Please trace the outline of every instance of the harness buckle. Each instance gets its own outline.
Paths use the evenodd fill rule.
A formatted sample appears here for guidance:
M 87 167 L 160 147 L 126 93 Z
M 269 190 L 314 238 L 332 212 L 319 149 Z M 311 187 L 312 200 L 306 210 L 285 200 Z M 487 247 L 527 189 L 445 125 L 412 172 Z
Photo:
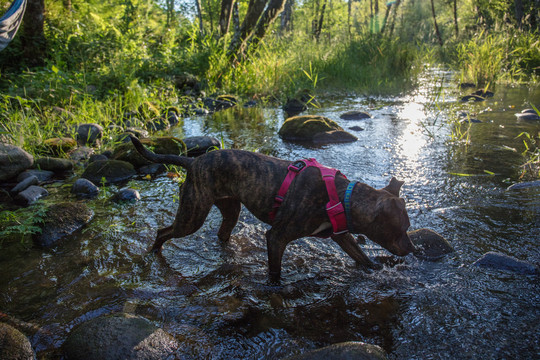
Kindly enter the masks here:
M 288 166 L 288 170 L 291 171 L 298 173 L 299 172 L 304 168 L 306 167 L 306 162 L 303 161 L 303 160 L 299 160 L 293 163 Z

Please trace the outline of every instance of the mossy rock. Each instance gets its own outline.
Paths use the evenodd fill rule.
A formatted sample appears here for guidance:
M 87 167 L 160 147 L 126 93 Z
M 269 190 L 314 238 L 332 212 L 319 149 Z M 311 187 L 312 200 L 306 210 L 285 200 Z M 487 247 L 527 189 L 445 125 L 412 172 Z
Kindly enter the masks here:
M 34 167 L 42 170 L 46 170 L 56 172 L 65 172 L 73 170 L 74 164 L 72 160 L 60 158 L 48 157 L 41 158 L 35 159 L 34 163 Z
M 98 160 L 90 163 L 84 172 L 81 177 L 91 181 L 95 184 L 101 184 L 104 180 L 106 184 L 119 183 L 127 180 L 136 174 L 134 167 L 131 163 L 125 161 L 115 160 Z
M 135 148 L 130 139 L 128 142 L 122 143 L 116 146 L 111 157 L 112 159 L 127 162 L 131 164 L 136 168 L 139 168 L 153 163 L 146 159 L 135 149 Z
M 67 137 L 58 137 L 56 138 L 47 139 L 41 143 L 46 152 L 55 155 L 62 155 L 69 152 L 74 149 L 78 145 L 75 139 Z
M 309 141 L 319 143 L 348 142 L 356 141 L 358 139 L 353 135 L 348 133 L 334 121 L 323 116 L 309 115 L 303 115 L 301 116 L 295 116 L 287 119 L 279 130 L 279 134 L 284 140 L 295 141 Z
M 186 154 L 187 150 L 185 143 L 181 139 L 174 137 L 168 136 L 163 137 L 159 137 L 153 138 L 141 139 L 141 143 L 145 145 L 153 148 L 153 152 L 160 154 L 171 154 L 175 155 Z
M 11 360 L 11 359 L 22 360 L 30 360 L 36 358 L 31 345 L 27 337 L 18 330 L 7 324 L 0 323 L 0 359 Z

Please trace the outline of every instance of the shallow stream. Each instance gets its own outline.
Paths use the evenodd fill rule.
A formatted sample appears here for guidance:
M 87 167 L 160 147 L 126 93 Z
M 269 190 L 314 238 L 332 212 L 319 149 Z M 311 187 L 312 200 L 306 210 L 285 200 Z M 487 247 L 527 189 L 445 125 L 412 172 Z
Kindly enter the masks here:
M 55 358 L 71 327 L 103 314 L 123 311 L 144 316 L 185 343 L 179 358 L 238 359 L 278 359 L 338 342 L 361 341 L 382 346 L 392 359 L 531 359 L 540 357 L 540 289 L 538 277 L 470 266 L 483 254 L 493 250 L 536 264 L 540 264 L 540 188 L 518 191 L 506 191 L 507 186 L 520 181 L 524 144 L 516 136 L 525 131 L 535 135 L 540 129 L 540 122 L 519 121 L 514 114 L 532 103 L 540 106 L 540 89 L 497 86 L 494 97 L 480 103 L 461 103 L 451 74 L 434 69 L 421 81 L 427 85 L 407 96 L 391 98 L 348 96 L 321 99 L 321 107 L 310 112 L 330 117 L 346 129 L 359 125 L 363 130 L 348 130 L 359 138 L 357 142 L 316 147 L 284 142 L 276 134 L 284 119 L 281 109 L 249 109 L 249 118 L 230 120 L 238 115 L 185 118 L 181 131 L 185 136 L 210 135 L 220 139 L 227 148 L 243 148 L 293 160 L 312 156 L 325 165 L 338 169 L 348 177 L 381 189 L 394 176 L 406 182 L 402 189 L 413 229 L 430 228 L 447 238 L 456 251 L 435 263 L 408 256 L 400 263 L 372 273 L 363 272 L 337 245 L 327 240 L 306 237 L 288 246 L 282 265 L 283 288 L 266 288 L 267 262 L 264 234 L 267 228 L 244 210 L 229 244 L 221 245 L 216 237 L 221 217 L 214 208 L 203 228 L 191 237 L 169 241 L 164 247 L 164 262 L 144 252 L 153 241 L 157 228 L 170 225 L 176 212 L 178 183 L 165 176 L 150 181 L 139 179 L 129 183 L 140 191 L 142 200 L 134 204 L 114 205 L 101 198 L 88 203 L 95 212 L 94 220 L 81 231 L 50 249 L 24 249 L 18 244 L 4 244 L 1 254 L 0 311 L 43 328 L 30 339 L 40 358 Z M 483 122 L 462 126 L 463 140 L 448 121 L 458 111 L 467 111 Z M 367 110 L 373 117 L 364 121 L 341 120 L 338 115 L 349 110 Z M 368 241 L 365 250 L 372 257 L 386 252 Z

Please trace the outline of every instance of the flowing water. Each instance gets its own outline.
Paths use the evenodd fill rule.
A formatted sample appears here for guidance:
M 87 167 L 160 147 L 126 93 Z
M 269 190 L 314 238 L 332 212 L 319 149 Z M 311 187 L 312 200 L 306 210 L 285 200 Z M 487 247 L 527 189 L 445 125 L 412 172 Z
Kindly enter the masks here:
M 283 287 L 266 287 L 267 265 L 264 234 L 268 227 L 243 210 L 230 242 L 222 245 L 216 239 L 221 216 L 214 208 L 202 229 L 192 236 L 165 243 L 162 260 L 145 252 L 152 242 L 157 228 L 169 225 L 176 214 L 178 183 L 165 176 L 149 181 L 140 179 L 129 183 L 141 192 L 142 200 L 134 204 L 114 205 L 101 198 L 88 203 L 96 213 L 91 223 L 75 235 L 65 239 L 51 249 L 25 249 L 17 244 L 5 244 L 1 254 L 0 311 L 42 327 L 30 340 L 41 358 L 56 357 L 72 326 L 104 314 L 123 311 L 145 316 L 186 344 L 177 357 L 191 359 L 279 359 L 337 342 L 361 341 L 382 346 L 392 359 L 531 359 L 540 357 L 540 297 L 538 277 L 472 266 L 473 262 L 488 251 L 496 251 L 536 264 L 540 263 L 540 190 L 506 191 L 507 186 L 519 181 L 525 145 L 516 136 L 525 131 L 534 134 L 540 130 L 540 122 L 519 121 L 513 114 L 540 101 L 540 89 L 497 86 L 494 97 L 482 103 L 461 104 L 450 73 L 433 69 L 422 81 L 425 85 L 412 94 L 397 98 L 345 97 L 323 99 L 320 108 L 310 111 L 335 120 L 346 129 L 357 125 L 364 130 L 349 130 L 359 138 L 357 142 L 316 147 L 283 142 L 276 134 L 284 119 L 280 109 L 247 109 L 248 116 L 238 120 L 239 113 L 185 119 L 181 130 L 185 136 L 210 135 L 219 138 L 227 148 L 246 148 L 289 159 L 313 157 L 325 165 L 339 169 L 346 176 L 378 188 L 384 187 L 393 175 L 406 182 L 402 190 L 413 228 L 431 228 L 447 238 L 456 251 L 437 262 L 422 261 L 409 254 L 402 262 L 368 274 L 355 267 L 352 259 L 330 240 L 305 238 L 288 245 L 283 262 Z M 447 122 L 458 111 L 468 111 L 481 121 L 457 131 Z M 353 121 L 340 120 L 339 114 L 352 109 L 368 111 L 372 119 Z M 385 255 L 385 251 L 370 242 L 364 247 L 370 256 Z M 50 197 L 63 196 L 61 187 Z

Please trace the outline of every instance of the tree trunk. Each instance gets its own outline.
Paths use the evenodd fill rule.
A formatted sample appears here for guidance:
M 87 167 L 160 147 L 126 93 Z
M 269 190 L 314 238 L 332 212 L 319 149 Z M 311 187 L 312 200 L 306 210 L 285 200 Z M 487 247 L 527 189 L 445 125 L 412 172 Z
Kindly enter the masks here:
M 522 0 L 516 0 L 514 1 L 515 7 L 515 15 L 517 23 L 518 28 L 521 30 L 522 28 L 522 22 L 524 11 Z
M 443 42 L 438 26 L 436 18 L 435 8 L 434 4 L 434 0 L 431 0 L 431 5 L 432 13 L 436 35 L 438 39 L 440 46 L 443 46 Z
M 227 34 L 229 30 L 232 14 L 233 10 L 233 6 L 235 2 L 234 0 L 222 0 L 221 5 L 221 9 L 219 23 L 220 31 L 220 35 L 223 36 Z
M 327 0 L 324 0 L 322 6 L 320 13 L 319 19 L 317 23 L 317 28 L 314 35 L 315 35 L 315 37 L 316 41 L 318 41 L 321 33 L 322 31 L 322 26 L 323 26 L 325 10 L 326 10 Z
M 64 10 L 69 11 L 71 11 L 72 7 L 72 1 L 70 0 L 64 0 L 62 1 L 64 9 Z
M 348 7 L 347 20 L 348 34 L 350 37 L 351 33 L 351 16 L 352 4 L 352 0 L 348 0 Z
M 202 11 L 201 0 L 195 0 L 197 15 L 199 22 L 199 27 L 200 35 L 203 36 L 204 36 L 204 28 L 203 24 Z
M 454 19 L 455 35 L 457 39 L 459 35 L 458 19 L 457 4 L 457 0 L 454 0 L 453 3 L 453 13 Z
M 239 51 L 244 45 L 247 40 L 252 35 L 254 28 L 266 5 L 266 0 L 250 0 L 246 14 L 243 22 L 238 31 L 236 31 L 231 40 L 228 51 L 229 56 L 236 56 L 240 55 Z
M 393 33 L 395 25 L 397 14 L 398 9 L 401 2 L 401 0 L 396 0 L 393 13 L 393 16 L 390 28 L 389 35 L 391 37 Z
M 283 10 L 284 6 L 285 0 L 270 0 L 263 14 L 261 15 L 253 34 L 250 40 L 249 47 L 255 48 L 258 44 L 264 37 L 268 28 L 275 20 Z M 247 50 L 248 44 L 245 41 L 242 51 L 244 54 Z
M 238 1 L 234 1 L 232 19 L 234 29 L 234 33 L 236 33 L 239 31 L 240 27 L 239 12 L 238 5 Z
M 387 5 L 383 22 L 381 30 L 381 34 L 384 33 L 387 22 L 387 21 L 391 7 L 393 6 L 391 5 Z
M 23 21 L 23 26 L 21 39 L 23 47 L 23 56 L 25 59 L 25 63 L 30 66 L 43 66 L 46 55 L 46 39 L 44 33 L 44 21 L 45 7 L 44 0 L 28 0 L 27 3 L 25 15 Z
M 294 2 L 294 0 L 286 0 L 283 12 L 281 14 L 281 18 L 280 29 L 281 33 L 286 33 L 292 31 L 293 27 L 292 22 L 292 17 Z

